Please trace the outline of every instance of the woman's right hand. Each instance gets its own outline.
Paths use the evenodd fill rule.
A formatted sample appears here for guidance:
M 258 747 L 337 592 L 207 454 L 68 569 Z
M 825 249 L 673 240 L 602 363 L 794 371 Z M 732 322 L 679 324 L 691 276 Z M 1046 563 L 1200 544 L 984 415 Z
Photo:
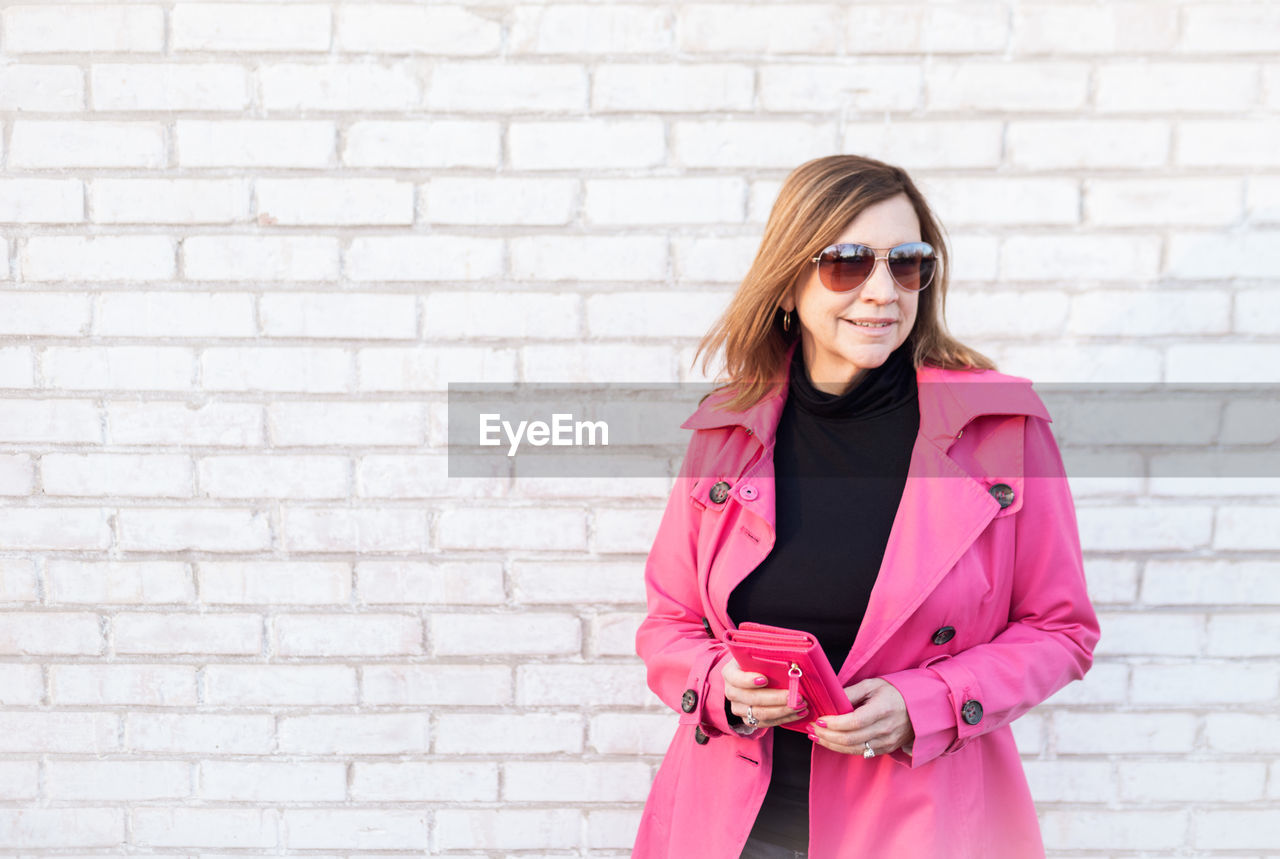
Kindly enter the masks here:
M 722 671 L 726 699 L 731 702 L 731 712 L 745 721 L 750 705 L 752 714 L 759 721 L 756 727 L 765 728 L 790 722 L 808 717 L 807 704 L 801 697 L 799 711 L 788 707 L 786 701 L 788 693 L 786 689 L 773 688 L 757 683 L 756 678 L 762 678 L 766 684 L 768 680 L 761 673 L 744 671 L 732 656 L 723 666 Z

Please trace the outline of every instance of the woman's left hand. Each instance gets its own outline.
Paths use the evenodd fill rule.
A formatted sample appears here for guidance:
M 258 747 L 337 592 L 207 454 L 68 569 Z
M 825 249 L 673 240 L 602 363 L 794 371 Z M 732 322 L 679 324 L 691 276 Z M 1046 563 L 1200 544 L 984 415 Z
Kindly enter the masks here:
M 844 689 L 855 709 L 850 713 L 820 717 L 827 727 L 819 726 L 815 720 L 807 725 L 820 745 L 840 753 L 863 755 L 865 748 L 864 742 L 868 742 L 877 756 L 887 754 L 914 741 L 914 734 L 903 697 L 893 685 L 880 678 L 869 678 Z

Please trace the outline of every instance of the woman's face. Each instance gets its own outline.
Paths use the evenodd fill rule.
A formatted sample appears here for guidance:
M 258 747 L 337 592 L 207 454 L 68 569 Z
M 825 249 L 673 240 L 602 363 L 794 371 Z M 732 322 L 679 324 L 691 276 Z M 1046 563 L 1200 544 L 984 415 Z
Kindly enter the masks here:
M 823 286 L 816 265 L 810 264 L 809 273 L 782 307 L 798 317 L 805 365 L 815 388 L 833 394 L 843 393 L 868 370 L 881 365 L 907 338 L 915 322 L 919 294 L 898 288 L 883 260 L 879 260 L 868 282 L 852 292 L 838 293 Z M 918 219 L 907 195 L 899 194 L 868 207 L 854 219 L 833 243 L 860 243 L 874 248 L 887 249 L 906 242 L 921 241 Z M 891 324 L 883 328 L 866 328 L 853 324 L 852 320 L 889 320 Z

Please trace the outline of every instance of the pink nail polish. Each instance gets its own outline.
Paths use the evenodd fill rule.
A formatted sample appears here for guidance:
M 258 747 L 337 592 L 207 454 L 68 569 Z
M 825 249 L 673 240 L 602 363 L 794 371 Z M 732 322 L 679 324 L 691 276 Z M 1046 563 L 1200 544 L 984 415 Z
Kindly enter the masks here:
M 827 725 L 824 720 L 817 720 L 818 725 L 823 727 L 827 727 Z
M 767 684 L 768 681 L 766 677 L 757 677 L 754 681 L 755 685 L 760 686 Z

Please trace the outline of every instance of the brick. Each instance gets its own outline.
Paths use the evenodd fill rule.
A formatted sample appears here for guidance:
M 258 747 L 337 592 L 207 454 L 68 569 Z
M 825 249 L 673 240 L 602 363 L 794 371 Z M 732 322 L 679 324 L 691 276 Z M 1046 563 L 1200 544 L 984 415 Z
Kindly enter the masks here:
M 892 123 L 858 121 L 854 119 L 844 124 L 843 151 L 856 151 L 878 159 L 923 167 L 955 168 L 974 167 L 995 167 L 1002 163 L 1004 124 L 996 121 L 974 119 L 952 120 L 929 120 L 904 118 Z M 908 81 L 914 75 L 908 72 Z
M 452 56 L 497 55 L 501 45 L 501 24 L 482 14 L 459 6 L 421 7 L 372 2 L 353 6 L 338 6 L 335 11 L 336 30 L 335 45 L 338 50 L 348 52 L 390 54 L 422 54 Z M 513 29 L 519 26 L 513 22 Z
M 430 742 L 429 715 L 424 713 L 363 713 L 352 715 L 339 714 L 327 715 L 322 714 L 280 717 L 279 750 L 283 754 L 328 755 L 348 755 L 421 754 L 427 751 Z
M 669 52 L 673 43 L 669 14 L 666 9 L 629 6 L 550 5 L 546 6 L 514 6 L 505 50 L 512 55 L 533 54 L 664 54 Z M 487 49 L 496 52 L 496 44 L 486 44 Z
M 175 274 L 175 247 L 172 238 L 158 235 L 140 235 L 118 236 L 94 235 L 90 236 L 34 236 L 27 239 L 19 258 L 23 279 L 29 281 L 79 281 L 100 282 L 119 281 L 132 282 L 171 279 Z
M 283 545 L 288 551 L 307 552 L 423 552 L 427 550 L 429 535 L 424 511 L 408 508 L 298 508 L 284 509 L 282 516 Z
M 226 403 L 212 402 L 202 405 L 153 400 L 146 402 L 113 402 L 106 405 L 108 439 L 115 444 L 186 444 L 240 447 L 264 444 L 262 406 L 248 403 Z M 0 408 L 0 422 L 5 412 Z
M 412 184 L 392 179 L 272 179 L 262 178 L 255 182 L 258 220 L 281 225 L 410 225 L 414 219 L 414 194 Z
M 350 566 L 347 562 L 298 561 L 216 561 L 204 560 L 198 564 L 196 574 L 199 584 L 201 602 L 209 604 L 252 605 L 347 605 L 352 594 Z
M 500 809 L 445 809 L 435 811 L 432 843 L 442 850 L 491 849 L 527 850 L 531 848 L 556 849 L 569 849 L 579 846 L 582 812 L 576 809 L 541 808 L 537 809 L 504 808 Z
M 351 797 L 359 801 L 370 802 L 422 801 L 447 803 L 494 801 L 498 799 L 499 765 L 495 763 L 463 761 L 432 761 L 428 762 L 399 762 L 391 763 L 357 762 L 351 765 Z
M 44 701 L 44 682 L 41 665 L 35 663 L 25 664 L 8 663 L 0 666 L 0 706 L 13 707 L 23 706 L 37 707 Z M 5 795 L 4 777 L 0 774 L 0 796 Z
M 833 25 L 833 7 L 815 4 L 788 4 L 784 6 L 768 6 L 699 3 L 680 6 L 676 12 L 676 47 L 680 52 L 692 54 L 704 53 L 789 54 L 834 54 L 841 41 L 840 31 Z
M 1176 167 L 1216 165 L 1217 170 L 1236 168 L 1254 169 L 1280 164 L 1280 152 L 1272 145 L 1280 131 L 1280 120 L 1264 119 L 1225 119 L 1191 120 L 1179 121 L 1177 140 L 1173 161 Z
M 590 718 L 588 747 L 593 751 L 602 754 L 627 755 L 662 755 L 673 741 L 673 732 L 677 730 L 675 715 L 671 713 L 629 713 L 604 712 Z
M 458 344 L 442 344 L 437 341 L 428 345 L 406 346 L 373 346 L 356 350 L 357 389 L 364 391 L 446 391 L 449 383 L 498 382 L 515 382 L 517 350 Z M 530 371 L 526 375 L 537 378 L 539 373 Z
M 501 243 L 488 239 L 451 236 L 399 236 L 371 237 L 353 238 L 345 258 L 345 274 L 354 281 L 413 281 L 459 280 L 476 281 L 495 278 L 503 274 Z M 428 307 L 436 291 L 427 294 Z M 456 333 L 459 327 L 454 320 L 451 327 Z
M 1146 562 L 1142 580 L 1141 601 L 1148 605 L 1280 605 L 1280 562 L 1265 560 L 1183 560 L 1153 559 Z
M 115 713 L 54 711 L 0 712 L 0 751 L 39 755 L 68 754 L 101 755 L 120 751 L 120 719 Z
M 255 347 L 210 348 L 202 350 L 200 357 L 200 387 L 204 390 L 260 391 L 264 390 L 315 393 L 341 393 L 350 389 L 352 355 L 343 348 L 321 348 L 263 346 Z
M 418 655 L 424 653 L 423 643 L 424 633 L 421 618 L 389 613 L 378 614 L 362 613 L 350 616 L 327 614 L 288 614 L 275 619 L 273 652 L 285 657 L 316 657 L 349 655 L 374 657 L 398 655 Z
M 1090 761 L 1057 759 L 1048 761 L 1023 761 L 1023 768 L 1036 803 L 1061 802 L 1088 803 L 1114 802 L 1118 794 L 1113 763 L 1106 761 Z
M 1214 662 L 1206 660 L 1193 664 L 1142 664 L 1133 666 L 1131 701 L 1143 704 L 1163 704 L 1169 706 L 1188 706 L 1188 690 L 1194 690 L 1193 704 L 1201 707 L 1214 704 L 1241 704 L 1273 701 L 1280 690 L 1280 665 Z
M 84 561 L 55 559 L 48 562 L 45 571 L 46 602 L 50 604 L 139 605 L 184 605 L 193 602 L 196 596 L 194 582 L 186 563 L 174 561 Z
M 793 64 L 781 61 L 758 65 L 754 71 L 759 81 L 758 104 L 767 111 L 791 112 L 799 110 L 827 111 L 832 107 L 831 92 L 841 92 L 841 103 L 856 111 L 913 111 L 919 108 L 923 89 L 923 69 L 890 62 L 869 62 L 860 55 L 857 63 L 836 63 L 806 62 Z M 868 38 L 858 35 L 859 55 L 872 51 L 882 44 L 878 38 Z M 900 151 L 895 155 L 898 161 L 914 163 L 915 159 Z M 898 6 L 897 13 L 900 18 L 905 11 Z M 858 153 L 866 154 L 866 150 L 857 146 Z M 948 125 L 954 127 L 958 124 L 951 120 Z M 876 81 L 873 87 L 867 81 Z
M 1204 760 L 1162 761 L 1122 761 L 1118 765 L 1120 794 L 1123 800 L 1147 804 L 1166 802 L 1198 803 L 1208 798 L 1217 803 L 1257 801 L 1263 797 L 1267 766 L 1262 762 L 1243 762 L 1229 763 Z
M 154 615 L 140 612 L 120 612 L 112 618 L 112 643 L 115 654 L 208 654 L 258 656 L 263 652 L 263 618 L 255 614 L 189 614 L 167 613 Z
M 1280 612 L 1240 614 L 1223 612 L 1208 617 L 1208 636 L 1204 654 L 1209 656 L 1252 657 L 1280 656 Z
M 1275 46 L 1280 40 L 1280 10 L 1268 4 L 1228 3 L 1202 3 L 1192 3 L 1183 11 L 1183 24 L 1178 49 L 1190 53 L 1227 53 L 1233 55 L 1256 53 L 1274 53 Z
M 33 558 L 0 558 L 0 602 L 8 604 L 36 602 L 41 598 L 38 572 Z M 56 562 L 49 562 L 49 566 L 56 564 Z M 0 684 L 0 689 L 5 688 Z
M 754 93 L 753 74 L 750 66 L 703 63 L 696 65 L 646 63 L 611 63 L 600 66 L 594 73 L 591 95 L 592 111 L 642 112 L 657 111 L 667 112 L 746 111 L 752 108 Z
M 494 664 L 461 664 L 434 663 L 405 665 L 373 664 L 362 668 L 361 702 L 366 705 L 431 706 L 465 705 L 472 706 L 510 705 L 512 701 L 512 673 L 509 666 Z
M 423 218 L 427 223 L 444 224 L 511 224 L 566 225 L 572 220 L 578 209 L 578 179 L 566 179 L 508 177 L 486 178 L 453 178 L 445 176 L 431 179 L 423 185 Z
M 0 110 L 9 111 L 73 113 L 85 108 L 84 80 L 82 71 L 78 66 L 37 63 L 26 64 L 17 61 L 0 68 Z
M 985 111 L 1084 112 L 1088 101 L 1090 65 L 1082 62 L 1048 60 L 1024 61 L 964 59 L 932 63 L 925 72 L 926 108 L 931 111 Z
M 171 665 L 124 664 L 118 665 L 84 664 L 80 665 L 55 665 L 50 668 L 50 701 L 56 706 L 95 706 L 194 707 L 197 703 L 197 669 L 193 666 Z
M 0 520 L 0 542 L 12 549 L 66 549 L 103 551 L 112 545 L 111 526 L 108 516 L 109 511 L 95 507 L 58 506 L 46 508 L 10 508 Z
M 574 170 L 656 166 L 663 161 L 666 151 L 663 122 L 650 119 L 636 119 L 619 117 L 540 121 L 514 119 L 508 124 L 507 137 L 508 160 L 513 168 L 521 170 Z
M 1280 840 L 1280 822 L 1273 808 L 1253 809 L 1210 808 L 1195 811 L 1194 837 L 1190 843 L 1201 849 L 1250 850 L 1272 850 Z
M 437 718 L 437 731 L 434 751 L 440 755 L 482 754 L 486 755 L 579 754 L 583 751 L 583 729 L 582 716 L 576 713 L 525 712 L 517 715 L 487 714 L 455 714 L 441 713 Z
M 1177 37 L 1178 15 L 1173 7 L 1154 6 L 1141 2 L 1125 2 L 1093 7 L 1067 3 L 1049 3 L 1015 7 L 1012 11 L 1011 50 L 1016 54 L 1099 54 L 1104 56 L 1119 52 L 1158 52 L 1171 50 Z
M 1186 841 L 1189 829 L 1189 813 L 1185 811 L 1142 810 L 1127 808 L 1123 810 L 1047 810 L 1041 814 L 1040 821 L 1044 843 L 1048 850 L 1072 849 L 1076 850 L 1169 851 L 1181 847 Z
M 0 809 L 0 842 L 14 848 L 65 848 L 86 849 L 94 847 L 110 848 L 125 842 L 126 809 L 118 807 L 99 808 L 78 806 L 63 808 L 47 808 L 33 807 Z
M 580 300 L 574 295 L 526 292 L 468 292 L 434 291 L 426 296 L 423 313 L 424 333 L 427 338 L 442 338 L 457 339 L 477 336 L 477 330 L 462 321 L 482 320 L 484 337 L 523 338 L 527 337 L 564 339 L 576 337 L 580 331 Z
M 655 698 L 644 681 L 644 665 L 637 663 L 624 666 L 620 663 L 576 664 L 566 663 L 527 664 L 516 666 L 516 703 L 521 706 L 562 706 L 564 701 L 572 701 L 581 706 L 640 706 L 651 702 Z
M 1166 115 L 1187 112 L 1201 113 L 1210 112 L 1240 113 L 1249 110 L 1258 100 L 1258 77 L 1254 66 L 1243 63 L 1170 62 L 1117 62 L 1101 65 L 1097 70 L 1096 101 L 1099 112 L 1149 113 Z
M 49 453 L 40 458 L 41 479 L 45 494 L 76 496 L 118 496 L 188 498 L 193 495 L 193 469 L 189 456 L 152 453 L 138 454 L 67 454 Z
M 181 63 L 95 63 L 89 67 L 89 79 L 93 95 L 92 106 L 94 110 L 113 111 L 244 111 L 250 107 L 250 77 L 247 69 L 236 64 L 203 62 L 197 65 Z
M 12 123 L 8 164 L 10 168 L 130 167 L 147 168 L 162 168 L 167 166 L 164 125 L 148 121 L 114 121 L 44 120 L 18 119 Z
M 198 782 L 200 797 L 207 800 L 245 802 L 338 802 L 347 799 L 346 778 L 347 765 L 342 762 L 254 762 L 205 760 L 198 763 Z
M 330 10 L 322 5 L 282 3 L 209 3 L 196 2 L 177 5 L 171 12 L 171 49 L 175 51 L 237 51 L 261 53 L 287 51 L 293 52 L 328 51 L 331 43 Z
M 723 120 L 676 120 L 671 123 L 671 150 L 673 162 L 684 167 L 744 168 L 749 167 L 788 167 L 830 153 L 837 148 L 835 123 L 816 123 L 799 121 L 727 119 Z
M 1154 235 L 1107 236 L 1103 235 L 1013 235 L 1004 240 L 1001 278 L 1010 280 L 1077 282 L 1081 279 L 1130 280 L 1144 280 L 1154 278 L 1158 271 L 1160 240 Z
M 267 167 L 314 168 L 331 166 L 335 160 L 337 133 L 336 124 L 329 120 L 215 120 L 179 119 L 174 122 L 173 138 L 178 167 Z
M 316 445 L 416 445 L 421 443 L 424 433 L 424 416 L 420 404 L 408 402 L 367 402 L 316 401 L 312 402 L 277 402 L 268 406 L 269 433 L 273 444 L 293 446 Z
M 675 211 L 675 220 L 682 223 L 728 223 L 741 222 L 745 213 L 746 185 L 740 178 L 709 178 L 659 179 L 599 179 L 586 181 L 583 213 L 588 223 L 615 224 L 656 224 L 671 221 Z
M 120 179 L 100 178 L 89 181 L 89 194 L 92 221 L 100 223 L 169 224 L 225 223 L 246 222 L 249 217 L 250 183 L 242 179 Z
M 288 809 L 282 812 L 285 845 L 291 849 L 323 848 L 328 849 L 419 849 L 427 843 L 429 811 L 421 808 L 407 809 L 378 808 L 374 809 Z
M 28 761 L 12 761 L 0 762 L 0 798 L 9 801 L 38 799 L 40 763 L 37 759 Z
M 347 458 L 337 456 L 227 455 L 202 458 L 198 463 L 198 479 L 202 496 L 220 498 L 343 498 L 349 495 Z
M 159 847 L 266 848 L 276 846 L 280 812 L 271 808 L 220 808 L 154 807 L 142 806 L 130 810 L 132 842 L 142 846 Z
M 194 352 L 186 347 L 140 346 L 47 347 L 42 356 L 44 382 L 47 387 L 74 390 L 184 391 L 193 388 L 196 374 Z
M 16 178 L 0 180 L 0 223 L 39 223 L 56 224 L 79 223 L 85 220 L 83 183 L 75 179 L 24 179 Z
M 1077 118 L 1057 120 L 1014 119 L 1007 123 L 1005 164 L 1012 168 L 1044 170 L 1051 169 L 1164 168 L 1169 160 L 1171 135 L 1169 124 L 1161 119 L 1130 120 Z
M 338 242 L 335 238 L 316 236 L 203 235 L 184 238 L 182 246 L 183 270 L 187 279 L 199 281 L 206 280 L 250 281 L 270 280 L 291 281 L 326 281 L 336 279 L 338 272 Z M 263 297 L 287 298 L 277 295 Z
M 571 508 L 491 508 L 473 507 L 461 509 L 445 509 L 439 514 L 436 524 L 438 546 L 445 549 L 506 549 L 571 551 L 586 549 L 586 516 L 584 510 Z M 501 522 L 501 528 L 494 527 L 496 522 Z
M 512 114 L 555 111 L 583 112 L 588 108 L 588 77 L 586 68 L 576 63 L 536 63 L 473 61 L 460 61 L 434 66 L 425 95 L 425 109 L 434 112 L 474 112 Z
M 93 332 L 99 336 L 152 338 L 251 337 L 257 332 L 254 317 L 254 297 L 248 293 L 208 292 L 174 292 L 137 290 L 126 292 L 109 292 L 98 297 Z M 205 350 L 204 355 L 220 350 Z
M 148 508 L 144 509 L 121 509 L 117 515 L 118 545 L 121 549 L 143 551 L 174 551 L 203 550 L 217 552 L 262 551 L 271 546 L 271 533 L 266 512 L 248 509 L 183 507 L 179 509 Z
M 606 236 L 569 236 L 539 235 L 509 239 L 512 277 L 524 280 L 579 280 L 628 281 L 662 279 L 666 270 L 666 240 L 656 235 Z M 571 296 L 560 296 L 560 301 L 567 302 Z M 532 301 L 536 296 L 530 295 L 527 300 Z
M 432 653 L 437 656 L 507 654 L 578 654 L 582 646 L 581 625 L 573 615 L 567 614 L 525 612 L 494 614 L 467 614 L 456 612 L 432 614 L 429 619 Z
M 1187 713 L 1174 713 L 1148 709 L 1140 712 L 1104 713 L 1064 711 L 1055 713 L 1053 719 L 1056 736 L 1056 749 L 1059 754 L 1134 755 L 1150 753 L 1184 754 L 1194 745 L 1197 717 Z
M 1208 748 L 1219 753 L 1247 755 L 1251 760 L 1259 755 L 1273 755 L 1280 752 L 1280 714 L 1264 704 L 1263 713 L 1229 712 L 1208 712 L 1205 717 L 1205 738 Z
M 127 4 L 67 4 L 42 3 L 7 7 L 0 15 L 0 25 L 4 32 L 6 53 L 128 52 L 133 53 L 160 52 L 164 46 L 164 15 L 161 5 Z
M 211 754 L 216 755 L 265 755 L 275 753 L 275 717 L 270 714 L 253 715 L 197 713 L 130 712 L 125 717 L 125 734 L 128 738 L 127 747 L 130 751 L 177 755 Z
M 633 337 L 671 338 L 700 336 L 723 310 L 723 295 L 686 290 L 685 291 L 651 292 L 628 291 L 596 294 L 588 297 L 586 303 L 586 318 L 588 330 L 592 336 L 625 338 Z M 673 304 L 681 307 L 679 315 L 667 312 Z
M 258 304 L 262 330 L 267 336 L 325 338 L 414 338 L 417 327 L 416 298 L 412 295 L 383 294 L 286 293 L 263 295 Z
M 343 163 L 352 166 L 377 167 L 495 167 L 499 164 L 501 127 L 496 121 L 433 119 L 428 121 L 414 120 L 366 120 L 352 122 L 344 134 Z
M 389 604 L 496 605 L 505 602 L 502 566 L 498 562 L 477 561 L 441 562 L 371 561 L 356 563 L 358 602 L 369 605 Z
M 569 803 L 614 802 L 643 802 L 649 790 L 651 779 L 648 765 L 640 762 L 592 762 L 588 763 L 553 761 L 522 762 L 511 761 L 503 764 L 503 798 L 509 802 L 531 801 Z
M 356 703 L 356 677 L 354 669 L 341 665 L 278 665 L 218 664 L 204 667 L 205 696 L 202 703 L 217 706 L 327 706 L 350 705 Z

